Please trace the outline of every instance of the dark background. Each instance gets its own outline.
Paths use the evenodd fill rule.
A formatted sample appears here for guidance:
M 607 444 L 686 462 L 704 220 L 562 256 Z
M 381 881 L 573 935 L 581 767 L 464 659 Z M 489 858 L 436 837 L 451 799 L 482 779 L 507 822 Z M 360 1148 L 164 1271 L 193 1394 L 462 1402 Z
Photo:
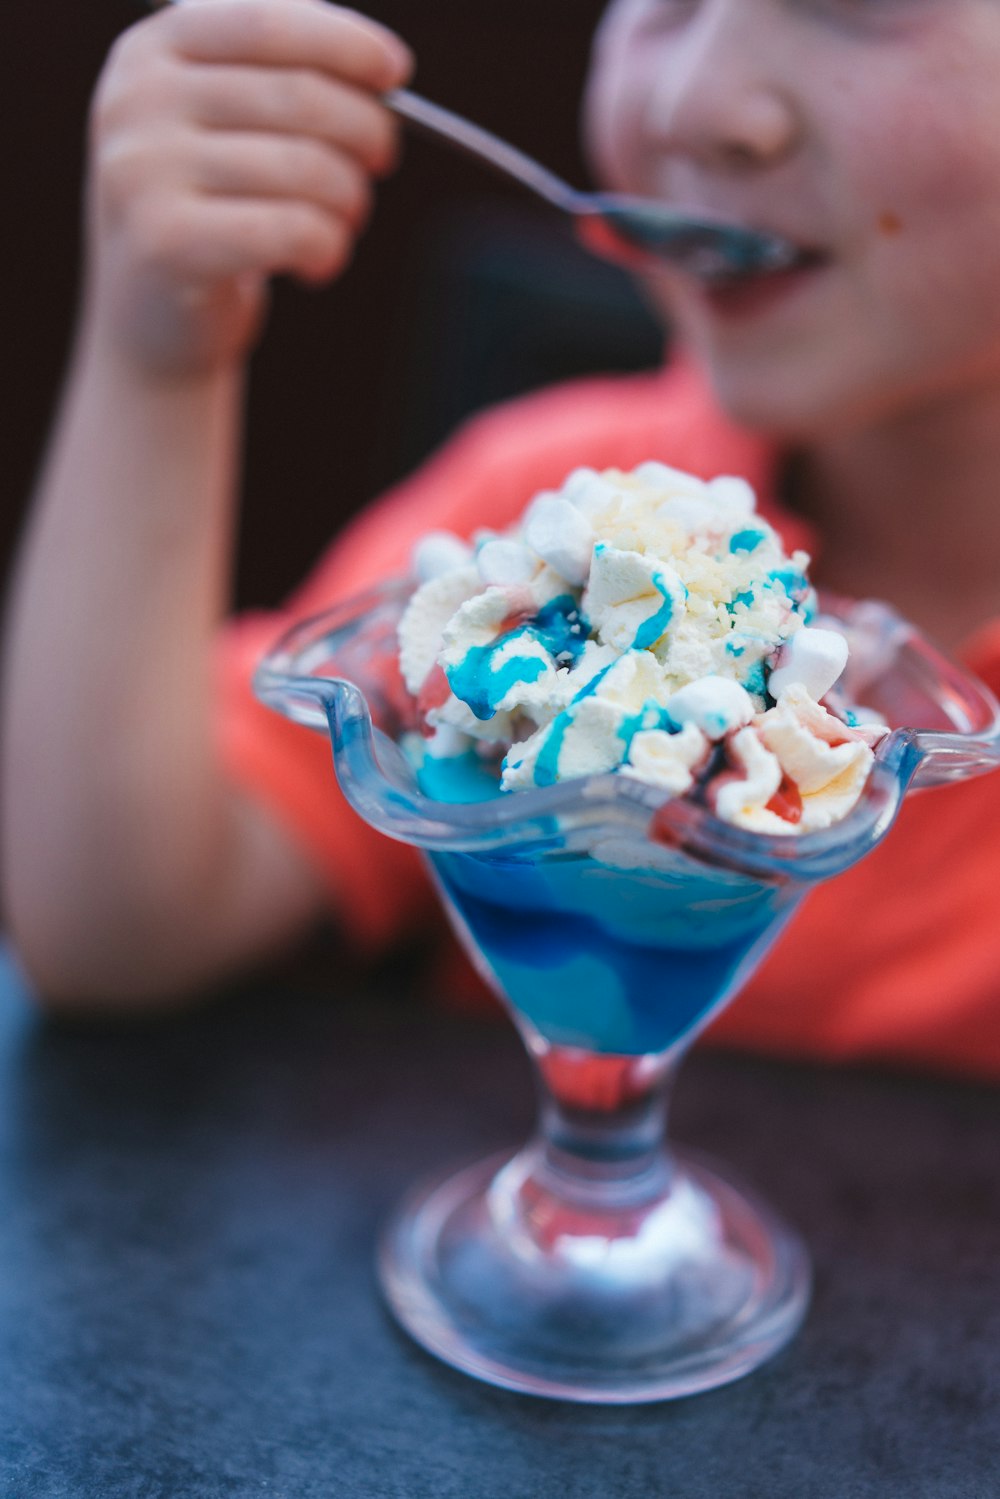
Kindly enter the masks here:
M 492 400 L 577 372 L 654 364 L 660 339 L 625 277 L 576 250 L 559 217 L 445 148 L 409 136 L 402 168 L 384 187 L 355 264 L 340 284 L 320 292 L 279 284 L 268 333 L 255 359 L 251 388 L 237 593 L 240 604 L 274 603 L 294 584 L 339 523 L 441 441 L 462 415 Z M 8 323 L 4 501 L 0 509 L 0 564 L 6 569 L 50 420 L 72 326 L 79 262 L 79 218 L 87 99 L 114 35 L 143 13 L 131 0 L 34 0 L 5 14 L 7 131 L 3 272 Z M 508 137 L 577 184 L 588 180 L 576 132 L 590 37 L 604 0 L 424 0 L 374 0 L 368 11 L 403 34 L 418 54 L 417 89 Z

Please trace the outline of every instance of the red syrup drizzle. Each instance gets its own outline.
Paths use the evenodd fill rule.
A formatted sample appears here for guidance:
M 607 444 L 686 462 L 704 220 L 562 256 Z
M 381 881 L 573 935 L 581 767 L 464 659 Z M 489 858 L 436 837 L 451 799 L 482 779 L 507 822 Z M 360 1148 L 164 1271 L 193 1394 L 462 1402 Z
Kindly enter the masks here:
M 684 795 L 683 800 L 698 806 L 711 806 L 709 792 L 719 776 L 733 775 L 724 769 L 728 762 L 724 745 L 716 744 L 712 748 L 706 760 L 697 774 L 694 783 Z M 685 839 L 676 827 L 671 816 L 671 809 L 676 798 L 671 797 L 654 812 L 647 827 L 647 835 L 650 840 L 663 846 L 679 848 L 684 847 Z
M 803 810 L 802 798 L 797 785 L 786 774 L 778 789 L 766 805 L 766 809 L 793 825 L 801 821 Z
M 451 689 L 443 667 L 439 664 L 435 664 L 428 673 L 420 687 L 416 700 L 420 723 L 421 733 L 426 737 L 431 737 L 436 730 L 427 722 L 427 715 L 432 709 L 440 707 L 445 703 L 450 695 Z
M 648 824 L 647 835 L 650 841 L 667 847 L 680 846 L 681 842 L 677 829 L 673 825 L 669 816 L 671 801 L 667 801 L 654 812 Z
M 506 635 L 520 629 L 525 623 L 534 618 L 533 610 L 526 608 L 514 610 L 503 619 L 497 627 L 494 643 L 498 643 Z
M 726 781 L 740 778 L 741 772 L 721 767 L 731 764 L 724 745 L 717 745 L 707 766 L 692 789 L 685 794 L 686 800 L 715 809 L 715 794 Z M 778 789 L 766 805 L 766 809 L 792 825 L 797 825 L 801 820 L 803 813 L 802 797 L 797 784 L 785 774 Z M 653 813 L 648 825 L 647 834 L 651 841 L 666 846 L 682 846 L 682 840 L 670 817 L 671 800 L 665 803 Z M 849 742 L 846 738 L 837 743 Z

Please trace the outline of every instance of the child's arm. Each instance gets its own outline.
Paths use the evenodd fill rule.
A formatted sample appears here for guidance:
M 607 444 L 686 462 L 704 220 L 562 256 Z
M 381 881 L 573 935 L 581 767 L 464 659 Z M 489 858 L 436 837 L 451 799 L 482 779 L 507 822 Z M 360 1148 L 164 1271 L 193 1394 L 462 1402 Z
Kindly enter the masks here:
M 319 879 L 263 811 L 242 800 L 221 775 L 211 740 L 211 643 L 229 597 L 245 359 L 263 323 L 269 275 L 282 272 L 323 282 L 344 268 L 367 210 L 371 178 L 391 166 L 395 125 L 376 95 L 403 80 L 410 66 L 404 47 L 382 28 L 323 0 L 187 0 L 126 32 L 112 53 L 94 100 L 88 200 L 88 268 L 78 341 L 14 583 L 7 628 L 3 713 L 3 872 L 5 921 L 37 986 L 55 1002 L 125 1003 L 191 990 L 292 933 L 320 908 Z

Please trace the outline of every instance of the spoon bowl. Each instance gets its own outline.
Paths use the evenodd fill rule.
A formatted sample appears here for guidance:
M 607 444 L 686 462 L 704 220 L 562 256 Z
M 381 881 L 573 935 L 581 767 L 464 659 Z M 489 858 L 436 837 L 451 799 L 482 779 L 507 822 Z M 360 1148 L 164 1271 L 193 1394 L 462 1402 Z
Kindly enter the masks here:
M 745 226 L 680 212 L 659 201 L 640 197 L 577 190 L 529 156 L 478 125 L 404 88 L 386 93 L 384 103 L 408 124 L 464 152 L 518 183 L 572 219 L 583 245 L 603 257 L 634 269 L 650 263 L 668 263 L 703 281 L 716 282 L 752 275 L 770 274 L 791 268 L 802 258 L 798 247 L 782 237 Z

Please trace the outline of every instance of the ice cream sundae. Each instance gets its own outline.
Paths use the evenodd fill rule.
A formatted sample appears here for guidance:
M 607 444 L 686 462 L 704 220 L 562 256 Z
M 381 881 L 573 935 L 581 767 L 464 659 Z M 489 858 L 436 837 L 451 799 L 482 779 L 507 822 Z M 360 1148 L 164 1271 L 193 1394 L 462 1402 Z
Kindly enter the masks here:
M 376 829 L 424 850 L 460 938 L 507 1003 L 541 1076 L 539 1133 L 509 1160 L 493 1158 L 434 1179 L 405 1200 L 383 1236 L 379 1270 L 390 1305 L 419 1342 L 459 1368 L 512 1389 L 592 1401 L 647 1400 L 707 1389 L 746 1372 L 787 1342 L 804 1312 L 810 1279 L 802 1245 L 753 1195 L 664 1144 L 666 1098 L 676 1065 L 693 1038 L 736 990 L 810 887 L 853 866 L 886 836 L 906 791 L 994 768 L 1000 754 L 1000 713 L 992 699 L 885 605 L 836 601 L 822 614 L 800 553 L 787 554 L 741 479 L 703 481 L 650 462 L 629 473 L 576 470 L 557 491 L 537 496 L 510 532 L 426 536 L 415 557 L 418 582 L 395 580 L 289 632 L 258 672 L 259 694 L 293 719 L 330 733 L 337 776 L 349 803 Z M 810 974 L 803 974 L 801 1003 L 811 1003 Z M 866 698 L 889 720 L 851 704 Z

